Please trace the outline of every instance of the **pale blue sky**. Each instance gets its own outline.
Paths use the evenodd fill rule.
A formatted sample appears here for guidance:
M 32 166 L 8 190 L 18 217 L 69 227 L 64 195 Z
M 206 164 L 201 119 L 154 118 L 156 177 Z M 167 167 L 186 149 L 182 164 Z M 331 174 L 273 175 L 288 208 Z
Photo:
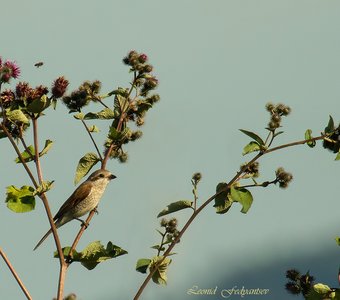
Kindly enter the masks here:
M 93 221 L 80 242 L 79 250 L 94 240 L 111 241 L 129 251 L 128 255 L 101 264 L 91 272 L 74 263 L 68 272 L 65 293 L 75 292 L 82 300 L 132 299 L 144 277 L 133 270 L 139 257 L 150 257 L 155 254 L 150 247 L 158 242 L 156 214 L 168 203 L 191 196 L 190 177 L 197 170 L 204 174 L 198 191 L 202 201 L 213 194 L 217 183 L 231 178 L 246 159 L 240 154 L 248 139 L 237 130 L 243 128 L 263 133 L 269 117 L 263 107 L 268 101 L 283 102 L 291 106 L 293 114 L 283 121 L 285 135 L 279 136 L 277 144 L 302 139 L 307 127 L 317 134 L 324 128 L 330 114 L 339 121 L 340 77 L 340 3 L 336 1 L 295 0 L 171 1 L 20 1 L 1 1 L 1 29 L 0 56 L 19 62 L 22 69 L 21 80 L 29 81 L 32 85 L 49 84 L 60 75 L 65 75 L 71 82 L 69 92 L 86 80 L 102 80 L 104 92 L 128 83 L 129 77 L 120 60 L 131 48 L 147 53 L 160 81 L 158 92 L 162 99 L 147 116 L 143 139 L 128 146 L 130 158 L 126 165 L 111 161 L 107 167 L 118 177 L 108 188 L 99 208 L 100 213 Z M 296 299 L 283 291 L 285 270 L 292 267 L 309 270 L 319 278 L 335 286 L 339 262 L 339 251 L 333 239 L 339 232 L 339 163 L 319 146 L 314 149 L 302 147 L 268 155 L 261 162 L 262 180 L 271 179 L 277 167 L 282 166 L 294 174 L 294 180 L 287 190 L 272 187 L 253 191 L 255 201 L 248 215 L 241 214 L 236 204 L 227 215 L 216 215 L 211 204 L 197 219 L 178 245 L 169 273 L 169 282 L 167 288 L 150 284 L 141 299 L 223 299 L 219 297 L 188 296 L 185 291 L 194 285 L 206 288 L 217 286 L 221 289 L 237 286 L 269 288 L 269 296 L 250 299 Z M 49 226 L 39 200 L 34 212 L 19 215 L 9 211 L 3 201 L 0 211 L 1 246 L 7 254 L 35 299 L 51 299 L 56 291 L 58 262 L 51 257 L 54 245 L 51 238 L 34 253 L 32 248 Z M 47 111 L 48 117 L 40 120 L 41 144 L 47 137 L 56 142 L 43 163 L 45 179 L 55 180 L 55 189 L 49 193 L 52 211 L 56 211 L 73 190 L 74 171 L 79 158 L 93 148 L 81 125 L 70 116 L 63 105 L 58 105 L 57 111 Z M 5 187 L 11 184 L 19 186 L 30 183 L 23 169 L 12 162 L 15 157 L 7 141 L 2 140 L 0 166 L 2 173 L 0 186 L 5 199 Z M 24 299 L 11 276 L 1 261 L 0 299 Z M 62 242 L 69 245 L 79 226 L 78 222 L 73 222 L 60 229 Z M 178 214 L 180 225 L 189 217 L 189 210 Z M 107 131 L 101 122 L 102 133 L 97 136 L 99 143 Z M 39 60 L 46 64 L 39 69 L 32 66 Z

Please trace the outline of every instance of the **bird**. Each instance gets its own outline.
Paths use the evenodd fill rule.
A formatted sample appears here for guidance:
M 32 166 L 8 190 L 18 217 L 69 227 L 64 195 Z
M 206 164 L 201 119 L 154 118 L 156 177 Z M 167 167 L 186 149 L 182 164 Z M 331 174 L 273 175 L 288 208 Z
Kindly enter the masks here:
M 53 218 L 56 228 L 60 227 L 72 220 L 76 219 L 80 221 L 84 224 L 85 222 L 79 218 L 89 212 L 96 208 L 105 190 L 107 185 L 111 180 L 117 177 L 108 171 L 103 169 L 100 169 L 93 172 L 71 195 L 64 203 L 60 208 Z M 35 251 L 45 240 L 51 233 L 53 229 L 49 229 L 45 235 L 41 239 L 34 248 Z

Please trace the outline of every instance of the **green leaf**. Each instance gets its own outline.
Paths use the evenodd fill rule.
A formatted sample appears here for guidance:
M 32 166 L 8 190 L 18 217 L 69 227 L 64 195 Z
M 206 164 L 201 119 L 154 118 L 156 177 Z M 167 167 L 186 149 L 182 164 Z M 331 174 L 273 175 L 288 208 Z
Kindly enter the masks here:
M 149 265 L 150 272 L 152 272 L 156 269 L 152 277 L 152 280 L 157 284 L 167 285 L 167 269 L 172 260 L 167 257 L 164 258 L 164 260 L 163 260 L 163 256 L 155 256 L 151 261 Z M 162 261 L 160 264 L 158 263 Z
M 147 271 L 147 269 L 151 262 L 151 259 L 142 258 L 144 259 L 139 259 L 137 262 L 136 267 L 136 271 L 140 272 L 141 273 L 146 273 Z
M 100 131 L 98 127 L 96 125 L 92 125 L 92 126 L 88 128 L 89 132 L 93 132 L 96 133 Z
M 27 109 L 27 111 L 34 113 L 40 113 L 50 106 L 51 102 L 51 98 L 50 100 L 47 95 L 44 95 L 34 100 L 30 103 L 28 105 L 26 109 Z
M 331 291 L 331 288 L 329 286 L 319 283 L 317 285 L 316 283 L 313 287 L 314 290 L 319 294 L 325 294 Z
M 48 191 L 53 187 L 54 180 L 52 181 L 43 181 L 40 186 L 36 189 L 33 195 L 36 196 L 34 195 L 39 195 Z
M 309 140 L 312 139 L 312 134 L 311 136 L 312 131 L 311 129 L 307 129 L 305 133 L 305 140 Z M 312 148 L 315 147 L 316 143 L 316 141 L 312 140 L 314 141 L 311 141 L 307 142 L 307 145 Z
M 83 120 L 85 115 L 83 114 L 85 113 L 80 112 L 72 116 L 74 117 L 74 118 L 79 120 Z
M 74 181 L 76 185 L 84 176 L 86 176 L 93 166 L 99 162 L 100 160 L 96 153 L 91 152 L 86 154 L 79 160 Z
M 159 217 L 175 212 L 184 209 L 193 207 L 192 206 L 193 202 L 188 200 L 179 200 L 181 201 L 174 202 L 170 204 L 164 209 L 159 213 L 157 217 Z
M 53 144 L 53 141 L 52 141 L 48 139 L 48 140 L 45 141 L 45 145 L 43 149 L 39 154 L 39 158 L 40 157 L 46 154 L 51 148 Z
M 157 250 L 161 249 L 164 249 L 164 247 L 160 248 L 162 247 L 159 245 L 155 245 L 149 248 Z
M 83 266 L 89 270 L 90 270 L 96 267 L 100 262 L 117 257 L 128 253 L 126 251 L 110 242 L 109 241 L 106 248 L 98 241 L 96 241 L 88 245 L 81 253 L 81 257 L 79 260 Z
M 252 195 L 247 189 L 243 188 L 238 188 L 234 186 L 232 186 L 230 190 L 231 198 L 235 201 L 239 202 L 242 206 L 241 212 L 243 213 L 247 213 L 251 206 L 253 201 L 253 199 Z
M 35 150 L 33 146 L 31 145 L 27 147 L 28 149 L 28 151 L 26 150 L 21 153 L 21 155 L 25 162 L 29 162 L 34 160 L 35 158 Z M 50 140 L 46 140 L 45 143 L 45 145 L 43 149 L 39 154 L 39 158 L 40 157 L 44 155 L 51 149 L 53 143 L 54 142 Z M 21 163 L 21 162 L 18 156 L 15 160 L 16 163 Z
M 75 250 L 73 250 L 72 255 L 72 259 L 75 261 L 79 261 L 77 260 L 81 259 L 81 253 L 80 253 Z M 63 254 L 65 257 L 69 256 L 69 255 L 71 248 L 72 247 L 66 246 L 68 247 L 63 247 L 62 250 Z M 54 258 L 59 258 L 59 256 L 58 251 L 55 251 L 54 254 Z
M 119 115 L 126 110 L 129 106 L 129 102 L 126 97 L 120 94 L 116 94 L 114 104 L 115 109 Z
M 334 121 L 332 117 L 333 116 L 329 116 L 329 120 L 327 126 L 325 128 L 325 133 L 327 134 L 332 133 L 335 129 Z
M 231 207 L 233 203 L 232 199 L 229 196 L 229 191 L 226 190 L 227 186 L 227 183 L 221 182 L 223 183 L 219 183 L 216 188 L 216 193 L 222 192 L 220 194 L 215 197 L 215 202 L 214 206 L 216 209 L 216 213 L 221 214 L 223 214 L 227 212 Z
M 17 109 L 13 110 L 9 110 L 6 115 L 7 119 L 11 121 L 11 122 L 18 123 L 29 124 L 29 120 L 26 116 L 21 110 Z
M 115 118 L 115 114 L 114 111 L 109 108 L 106 108 L 101 111 L 97 113 L 93 113 L 91 112 L 87 113 L 84 117 L 85 120 L 94 119 L 100 119 L 102 120 L 113 119 Z
M 243 150 L 242 155 L 245 155 L 252 152 L 256 151 L 260 151 L 261 149 L 260 145 L 256 142 L 252 141 L 250 143 L 245 146 Z
M 261 137 L 259 137 L 256 133 L 249 131 L 241 129 L 239 129 L 240 131 L 250 137 L 258 143 L 259 145 L 264 146 L 265 144 Z
M 6 198 L 7 207 L 14 212 L 19 213 L 29 212 L 35 208 L 35 199 L 33 195 L 35 191 L 34 187 L 28 186 L 23 186 L 20 188 L 18 188 L 13 185 L 7 187 Z
M 336 156 L 335 160 L 340 160 L 340 149 Z
M 275 135 L 274 133 L 273 137 L 277 137 L 279 135 L 284 133 L 284 131 L 278 131 L 280 132 L 275 132 Z
M 336 237 L 335 239 L 337 244 L 340 246 L 340 237 Z
M 106 248 L 98 241 L 90 243 L 81 253 L 76 251 L 72 252 L 72 261 L 76 261 L 80 262 L 83 266 L 89 270 L 93 269 L 100 263 L 106 260 L 114 258 L 128 253 L 126 251 L 108 241 Z M 71 247 L 64 247 L 63 250 L 64 256 L 68 256 Z M 54 252 L 54 257 L 58 258 L 58 252 Z
M 29 162 L 33 160 L 34 160 L 35 155 L 35 151 L 33 146 L 31 145 L 27 147 L 28 149 L 28 151 L 26 151 L 26 150 L 21 153 L 21 155 L 25 162 Z M 15 160 L 16 163 L 21 163 L 21 161 L 19 157 L 18 156 Z

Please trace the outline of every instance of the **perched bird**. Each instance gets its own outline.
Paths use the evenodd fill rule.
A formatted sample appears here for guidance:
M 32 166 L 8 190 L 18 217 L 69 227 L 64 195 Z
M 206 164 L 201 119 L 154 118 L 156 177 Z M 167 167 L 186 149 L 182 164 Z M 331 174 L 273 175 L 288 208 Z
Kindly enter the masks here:
M 109 172 L 110 171 L 100 169 L 92 173 L 88 178 L 88 179 L 81 184 L 65 202 L 53 218 L 56 228 L 58 228 L 70 221 L 76 219 L 82 222 L 84 222 L 78 218 L 91 211 L 96 208 L 104 192 L 107 185 L 112 179 L 117 177 Z M 53 229 L 50 229 L 42 238 L 35 247 L 34 250 L 36 250 L 51 233 Z

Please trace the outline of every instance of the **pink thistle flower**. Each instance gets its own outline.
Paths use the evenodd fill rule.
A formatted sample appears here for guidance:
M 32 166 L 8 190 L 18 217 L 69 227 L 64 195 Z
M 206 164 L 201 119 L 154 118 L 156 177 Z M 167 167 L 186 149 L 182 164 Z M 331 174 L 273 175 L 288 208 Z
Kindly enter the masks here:
M 7 61 L 4 64 L 5 68 L 6 67 L 10 70 L 11 76 L 11 77 L 16 78 L 18 78 L 20 74 L 20 72 L 21 72 L 19 67 L 15 62 Z

